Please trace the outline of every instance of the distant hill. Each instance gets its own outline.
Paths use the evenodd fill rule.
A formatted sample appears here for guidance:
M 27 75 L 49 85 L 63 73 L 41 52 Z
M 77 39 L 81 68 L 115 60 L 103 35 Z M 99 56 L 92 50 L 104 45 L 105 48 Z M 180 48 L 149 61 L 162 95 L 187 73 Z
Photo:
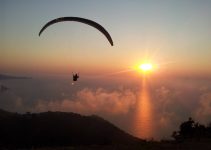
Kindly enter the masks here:
M 26 77 L 14 76 L 2 74 L 0 74 L 0 80 L 14 79 L 32 79 L 30 77 Z
M 49 146 L 53 147 L 55 146 L 88 145 L 102 145 L 133 144 L 141 142 L 142 140 L 136 138 L 126 133 L 107 121 L 97 116 L 83 116 L 79 114 L 62 112 L 55 112 L 33 113 L 28 113 L 24 114 L 12 113 L 2 110 L 0 110 L 0 147 L 10 147 L 14 148 L 21 147 L 38 147 Z

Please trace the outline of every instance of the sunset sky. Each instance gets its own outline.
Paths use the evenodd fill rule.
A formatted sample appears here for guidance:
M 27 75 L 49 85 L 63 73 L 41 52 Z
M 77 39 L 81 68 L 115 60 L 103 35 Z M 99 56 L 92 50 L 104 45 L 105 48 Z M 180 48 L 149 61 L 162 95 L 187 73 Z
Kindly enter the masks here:
M 13 80 L 0 80 L 0 84 L 9 87 L 7 91 L 0 91 L 0 109 L 22 113 L 27 112 L 62 111 L 79 113 L 83 115 L 99 115 L 127 132 L 139 137 L 160 139 L 170 137 L 173 131 L 177 130 L 180 123 L 190 117 L 206 124 L 210 123 L 211 109 L 211 28 L 211 0 L 33 0 L 0 0 L 0 74 L 6 74 L 16 76 L 29 76 L 33 79 Z M 55 18 L 69 16 L 80 17 L 92 20 L 102 25 L 110 34 L 114 43 L 114 47 L 110 44 L 103 34 L 91 26 L 76 22 L 64 22 L 52 25 L 45 30 L 39 38 L 39 32 L 46 23 Z M 72 81 L 72 72 L 80 72 L 80 78 L 76 83 Z
M 92 0 L 88 1 L 84 0 L 69 0 L 71 1 L 64 0 L 60 1 L 54 0 L 38 0 L 34 1 L 22 0 L 17 1 L 11 0 L 0 0 L 0 31 L 1 35 L 0 40 L 0 72 L 14 74 L 68 74 L 73 71 L 77 71 L 85 73 L 110 73 L 128 69 L 146 61 L 156 64 L 158 71 L 177 73 L 182 73 L 187 72 L 200 74 L 211 73 L 210 68 L 211 45 L 210 38 L 211 32 L 210 28 L 211 24 L 211 1 L 207 0 L 197 1 L 199 0 L 176 0 L 163 0 L 159 1 L 155 0 L 131 0 L 118 0 L 114 1 Z M 38 33 L 44 24 L 53 19 L 65 16 L 70 16 L 81 17 L 93 20 L 105 27 L 112 37 L 114 42 L 114 47 L 110 46 L 106 38 L 97 30 L 89 26 L 75 22 L 68 22 L 52 25 L 39 38 Z

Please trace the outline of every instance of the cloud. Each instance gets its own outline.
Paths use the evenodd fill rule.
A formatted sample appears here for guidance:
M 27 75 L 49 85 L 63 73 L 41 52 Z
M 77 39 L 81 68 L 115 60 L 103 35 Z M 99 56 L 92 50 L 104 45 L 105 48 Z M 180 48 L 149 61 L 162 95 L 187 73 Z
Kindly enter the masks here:
M 114 115 L 125 114 L 129 112 L 130 110 L 134 105 L 135 104 L 137 95 L 132 91 L 128 89 L 122 89 L 111 91 L 102 88 L 98 88 L 95 90 L 87 88 L 85 88 L 77 92 L 76 97 L 75 99 L 68 99 L 53 101 L 38 100 L 38 101 L 34 109 L 34 111 L 44 111 L 48 110 L 55 111 L 69 111 L 78 113 L 89 114 L 110 114 Z
M 154 107 L 154 117 L 156 121 L 156 126 L 155 124 L 156 132 L 154 136 L 159 138 L 162 137 L 170 136 L 174 130 L 178 130 L 180 124 L 184 121 L 188 119 L 188 117 L 192 117 L 197 121 L 199 121 L 203 119 L 201 118 L 200 120 L 200 116 L 204 116 L 204 120 L 209 120 L 208 116 L 210 116 L 211 114 L 211 104 L 208 108 L 209 101 L 211 103 L 211 92 L 210 95 L 204 94 L 209 89 L 206 85 L 202 85 L 198 83 L 194 83 L 186 81 L 182 82 L 181 81 L 179 82 L 175 81 L 170 84 L 162 84 L 161 86 L 157 86 L 152 89 L 152 99 Z M 203 95 L 205 96 L 200 96 Z M 197 116 L 196 114 L 197 111 Z M 162 129 L 164 130 L 159 130 Z
M 210 115 L 211 117 L 211 92 L 207 92 L 209 93 L 202 94 L 199 101 L 199 106 L 196 111 L 195 114 L 195 116 L 200 122 L 207 123 L 211 122 Z

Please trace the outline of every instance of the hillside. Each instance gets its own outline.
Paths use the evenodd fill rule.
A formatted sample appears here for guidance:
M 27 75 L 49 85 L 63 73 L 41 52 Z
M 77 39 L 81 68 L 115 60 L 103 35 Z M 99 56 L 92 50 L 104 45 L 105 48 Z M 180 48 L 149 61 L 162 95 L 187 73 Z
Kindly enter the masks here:
M 94 115 L 90 116 L 85 116 L 78 114 L 68 112 L 55 112 L 33 113 L 20 114 L 8 112 L 0 109 L 0 149 L 19 149 L 54 150 L 100 150 L 137 150 L 141 149 L 146 150 L 179 150 L 177 149 L 184 150 L 188 149 L 195 150 L 201 149 L 206 150 L 211 150 L 210 138 L 191 138 L 180 140 L 160 141 L 145 141 L 134 137 L 126 133 L 113 125 L 107 121 L 99 117 Z M 187 123 L 187 121 L 181 124 Z
M 84 145 L 104 145 L 127 144 L 134 144 L 142 140 L 140 140 L 126 133 L 113 125 L 107 121 L 97 116 L 84 116 L 77 114 L 73 113 L 59 112 L 48 112 L 33 114 L 29 113 L 23 114 L 12 113 L 0 110 L 0 146 L 5 147 L 39 147 L 48 146 L 52 147 L 59 146 Z

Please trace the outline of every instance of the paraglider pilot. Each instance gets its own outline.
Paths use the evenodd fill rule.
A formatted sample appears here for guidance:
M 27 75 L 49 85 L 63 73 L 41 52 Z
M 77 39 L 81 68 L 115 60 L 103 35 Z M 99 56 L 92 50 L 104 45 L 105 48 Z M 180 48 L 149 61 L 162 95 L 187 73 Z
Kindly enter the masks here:
M 73 74 L 73 81 L 77 81 L 77 80 L 79 77 L 80 76 L 76 73 L 77 74 Z

